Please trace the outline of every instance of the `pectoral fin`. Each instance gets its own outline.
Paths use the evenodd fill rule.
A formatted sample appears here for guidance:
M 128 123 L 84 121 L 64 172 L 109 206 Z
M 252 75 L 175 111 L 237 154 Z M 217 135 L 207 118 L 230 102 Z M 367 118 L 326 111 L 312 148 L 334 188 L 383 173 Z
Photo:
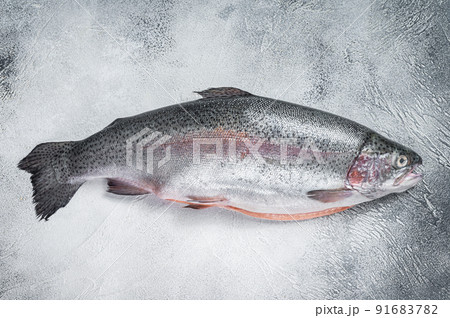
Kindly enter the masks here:
M 342 188 L 343 189 L 323 190 L 317 190 L 309 191 L 307 194 L 308 197 L 312 199 L 326 203 L 335 202 L 345 199 L 349 197 L 353 194 L 354 190 Z

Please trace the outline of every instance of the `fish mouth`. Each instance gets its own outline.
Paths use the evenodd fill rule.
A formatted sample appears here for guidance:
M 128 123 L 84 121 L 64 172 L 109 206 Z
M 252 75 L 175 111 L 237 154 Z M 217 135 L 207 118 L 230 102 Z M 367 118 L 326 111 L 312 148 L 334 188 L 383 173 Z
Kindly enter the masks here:
M 398 177 L 395 180 L 393 186 L 398 186 L 403 183 L 415 185 L 417 183 L 423 178 L 423 174 L 420 172 L 414 171 L 416 170 L 422 165 L 418 164 L 415 164 L 417 165 L 414 165 L 408 169 Z

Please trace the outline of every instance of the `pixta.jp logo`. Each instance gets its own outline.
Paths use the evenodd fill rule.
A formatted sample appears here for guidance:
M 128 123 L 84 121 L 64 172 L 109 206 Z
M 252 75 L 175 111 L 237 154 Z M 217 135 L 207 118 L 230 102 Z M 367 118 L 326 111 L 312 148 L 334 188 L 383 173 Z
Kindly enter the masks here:
M 144 128 L 139 132 L 126 140 L 126 164 L 130 167 L 135 167 L 139 170 L 145 171 L 150 174 L 154 174 L 154 167 L 161 168 L 165 164 L 170 161 L 171 155 L 171 149 L 170 145 L 165 147 L 165 154 L 163 158 L 154 163 L 154 154 L 155 150 L 163 145 L 173 137 L 163 134 L 157 131 L 152 131 L 148 128 Z
M 280 165 L 291 164 L 301 165 L 307 162 L 314 162 L 321 164 L 325 162 L 327 157 L 331 155 L 335 157 L 340 154 L 328 154 L 320 150 L 313 139 L 307 138 L 302 139 L 292 138 L 274 138 L 270 140 L 263 138 L 250 138 L 246 137 L 226 138 L 219 135 L 214 135 L 207 138 L 198 136 L 192 136 L 183 139 L 183 145 L 177 148 L 177 153 L 182 156 L 184 164 L 190 161 L 195 165 L 218 160 L 224 163 L 234 163 L 245 160 L 252 160 L 256 164 L 263 164 L 269 162 Z M 144 128 L 126 140 L 126 165 L 151 174 L 171 160 L 172 143 L 176 144 L 176 138 L 148 128 Z

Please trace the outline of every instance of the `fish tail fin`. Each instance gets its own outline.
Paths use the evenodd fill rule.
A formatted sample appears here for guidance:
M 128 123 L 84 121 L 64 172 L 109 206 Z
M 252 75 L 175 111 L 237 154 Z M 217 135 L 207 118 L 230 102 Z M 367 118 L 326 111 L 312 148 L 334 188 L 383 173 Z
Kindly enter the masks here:
M 33 190 L 33 200 L 35 204 L 36 215 L 40 220 L 44 219 L 46 220 L 60 208 L 64 207 L 74 195 L 82 183 L 69 183 L 69 177 L 71 176 L 70 161 L 70 152 L 75 142 L 54 142 L 52 143 L 44 143 L 37 146 L 24 158 L 19 163 L 17 167 L 32 174 L 31 179 Z

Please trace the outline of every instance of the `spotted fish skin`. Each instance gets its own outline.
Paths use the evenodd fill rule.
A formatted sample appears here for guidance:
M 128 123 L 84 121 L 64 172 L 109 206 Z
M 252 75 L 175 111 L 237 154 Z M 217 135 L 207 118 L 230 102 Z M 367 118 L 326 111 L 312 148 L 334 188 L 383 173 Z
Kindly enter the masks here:
M 87 180 L 95 178 L 109 178 L 109 191 L 119 194 L 141 195 L 147 193 L 152 193 L 163 199 L 185 203 L 190 208 L 202 208 L 217 206 L 253 215 L 259 213 L 263 218 L 284 219 L 276 215 L 305 215 L 325 210 L 333 211 L 374 199 L 354 189 L 351 180 L 363 181 L 366 188 L 371 187 L 370 178 L 360 176 L 364 174 L 363 165 L 358 162 L 362 150 L 378 162 L 379 157 L 386 154 L 405 153 L 410 159 L 409 167 L 422 161 L 420 157 L 411 150 L 387 139 L 367 128 L 350 120 L 318 110 L 278 100 L 257 96 L 235 88 L 215 88 L 200 92 L 202 99 L 158 109 L 131 117 L 118 119 L 99 132 L 81 141 L 40 144 L 19 163 L 19 168 L 31 172 L 37 216 L 46 219 L 67 204 L 79 187 Z M 151 173 L 127 162 L 127 141 L 143 131 L 156 133 L 158 137 L 166 136 L 166 140 L 154 151 L 155 160 L 160 160 L 170 151 L 170 159 L 159 167 L 154 161 Z M 197 141 L 201 153 L 195 162 L 194 145 Z M 221 156 L 215 158 L 207 155 L 217 151 L 217 147 L 221 147 Z M 354 176 L 349 182 L 348 174 L 354 166 Z M 63 187 L 67 188 L 62 195 L 59 191 Z

